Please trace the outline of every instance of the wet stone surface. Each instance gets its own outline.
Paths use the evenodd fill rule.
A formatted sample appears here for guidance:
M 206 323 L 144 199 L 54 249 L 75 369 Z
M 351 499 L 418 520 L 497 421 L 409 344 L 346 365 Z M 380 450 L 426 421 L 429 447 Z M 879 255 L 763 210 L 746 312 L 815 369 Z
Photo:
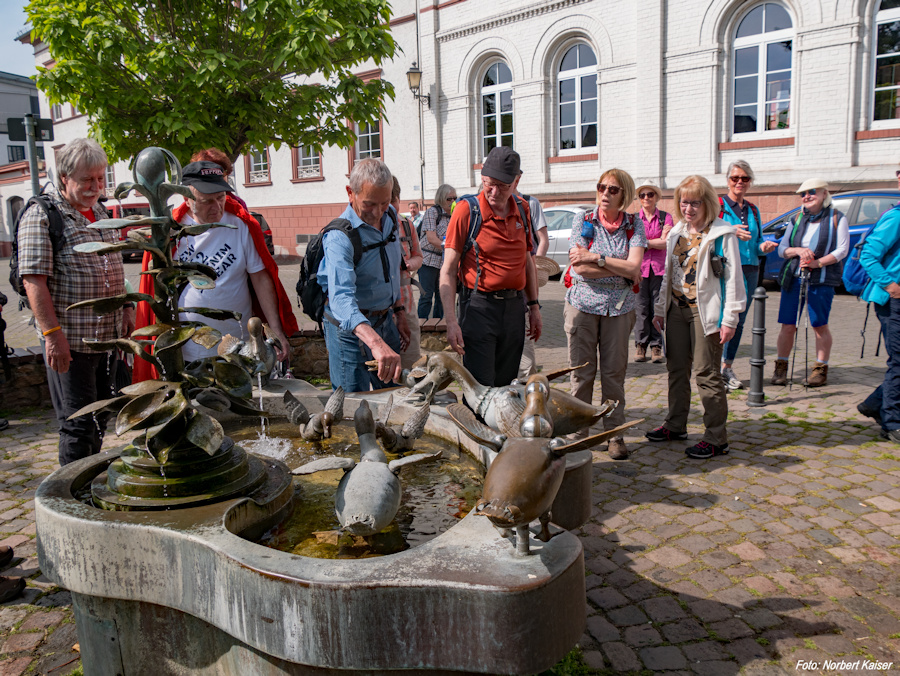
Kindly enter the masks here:
M 894 663 L 880 672 L 900 675 L 900 447 L 879 439 L 877 427 L 854 408 L 883 378 L 884 357 L 874 358 L 875 333 L 870 322 L 865 360 L 859 360 L 858 332 L 866 308 L 854 299 L 838 295 L 833 310 L 835 343 L 827 387 L 813 390 L 766 387 L 769 404 L 760 410 L 746 407 L 746 390 L 728 395 L 730 455 L 706 461 L 688 460 L 682 450 L 697 440 L 702 429 L 698 398 L 693 396 L 688 442 L 648 444 L 642 433 L 663 423 L 667 378 L 664 364 L 628 364 L 627 417 L 647 419 L 625 438 L 632 458 L 612 462 L 602 447 L 594 451 L 594 509 L 590 521 L 577 531 L 585 550 L 586 606 L 571 610 L 588 616 L 581 646 L 585 667 L 600 673 L 649 673 L 770 676 L 799 673 L 852 674 L 879 673 L 879 669 L 863 670 L 863 663 Z M 7 573 L 28 575 L 26 595 L 0 607 L 0 674 L 68 674 L 79 664 L 69 594 L 53 586 L 36 567 L 33 489 L 58 465 L 53 412 L 44 409 L 14 416 L 0 438 L 0 542 L 16 546 L 16 556 Z M 566 364 L 561 290 L 553 283 L 541 289 L 545 332 L 537 348 L 538 361 L 548 370 Z M 749 385 L 749 328 L 734 369 Z M 774 347 L 778 292 L 770 293 L 768 344 Z M 122 446 L 126 440 L 111 437 L 106 447 Z M 798 359 L 796 381 L 802 380 L 802 350 Z M 768 350 L 766 372 L 770 376 L 774 355 Z

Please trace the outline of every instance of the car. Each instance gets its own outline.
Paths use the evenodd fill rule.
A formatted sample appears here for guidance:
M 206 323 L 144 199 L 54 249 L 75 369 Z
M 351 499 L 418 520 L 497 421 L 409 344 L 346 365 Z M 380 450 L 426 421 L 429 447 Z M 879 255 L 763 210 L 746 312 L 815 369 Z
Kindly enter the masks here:
M 862 236 L 880 217 L 886 211 L 900 202 L 900 190 L 894 189 L 864 190 L 831 195 L 834 207 L 844 213 L 848 220 L 851 252 Z M 790 224 L 794 221 L 800 209 L 799 206 L 762 225 L 762 232 L 765 240 L 779 242 Z M 764 281 L 776 282 L 784 260 L 778 255 L 776 250 L 766 256 L 761 276 Z
M 549 241 L 549 246 L 546 256 L 553 259 L 563 268 L 569 263 L 568 255 L 570 234 L 573 220 L 577 215 L 595 208 L 593 204 L 578 204 L 574 205 L 564 205 L 545 208 L 544 213 L 547 224 L 547 229 Z

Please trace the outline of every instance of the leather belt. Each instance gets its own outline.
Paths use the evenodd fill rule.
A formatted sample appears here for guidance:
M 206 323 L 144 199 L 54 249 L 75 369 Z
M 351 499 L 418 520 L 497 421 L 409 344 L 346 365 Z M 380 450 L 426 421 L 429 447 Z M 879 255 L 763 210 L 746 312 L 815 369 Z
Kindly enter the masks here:
M 393 308 L 389 307 L 382 310 L 374 310 L 360 309 L 361 313 L 368 318 L 371 317 L 381 317 L 387 315 Z
M 490 291 L 474 290 L 470 292 L 487 298 L 498 300 L 506 300 L 518 297 L 522 294 L 522 290 L 508 289 L 502 289 L 500 290 Z

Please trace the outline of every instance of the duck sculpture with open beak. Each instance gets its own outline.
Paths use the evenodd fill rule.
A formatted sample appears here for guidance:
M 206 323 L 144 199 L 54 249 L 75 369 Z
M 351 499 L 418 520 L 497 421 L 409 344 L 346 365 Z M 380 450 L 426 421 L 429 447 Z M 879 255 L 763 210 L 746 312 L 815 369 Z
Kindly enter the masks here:
M 338 387 L 330 396 L 322 412 L 312 415 L 308 411 L 304 404 L 297 399 L 290 391 L 285 391 L 283 399 L 288 419 L 291 424 L 298 425 L 301 438 L 307 441 L 319 441 L 332 436 L 332 427 L 340 422 L 343 418 L 343 413 L 345 393 L 342 387 Z

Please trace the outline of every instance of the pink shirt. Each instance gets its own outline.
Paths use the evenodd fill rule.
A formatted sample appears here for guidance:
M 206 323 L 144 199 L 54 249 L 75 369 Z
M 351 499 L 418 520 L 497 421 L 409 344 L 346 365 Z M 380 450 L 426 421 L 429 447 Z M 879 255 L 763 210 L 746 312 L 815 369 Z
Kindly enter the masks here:
M 647 240 L 656 239 L 661 238 L 664 225 L 665 226 L 673 227 L 673 220 L 671 214 L 657 210 L 653 217 L 648 222 L 642 208 L 637 213 L 644 224 L 646 233 Z M 654 274 L 661 277 L 665 271 L 665 267 L 666 249 L 652 249 L 648 247 L 645 251 L 641 266 L 641 273 L 642 277 L 649 277 L 651 268 Z M 659 219 L 660 213 L 665 213 L 664 222 L 661 224 Z

